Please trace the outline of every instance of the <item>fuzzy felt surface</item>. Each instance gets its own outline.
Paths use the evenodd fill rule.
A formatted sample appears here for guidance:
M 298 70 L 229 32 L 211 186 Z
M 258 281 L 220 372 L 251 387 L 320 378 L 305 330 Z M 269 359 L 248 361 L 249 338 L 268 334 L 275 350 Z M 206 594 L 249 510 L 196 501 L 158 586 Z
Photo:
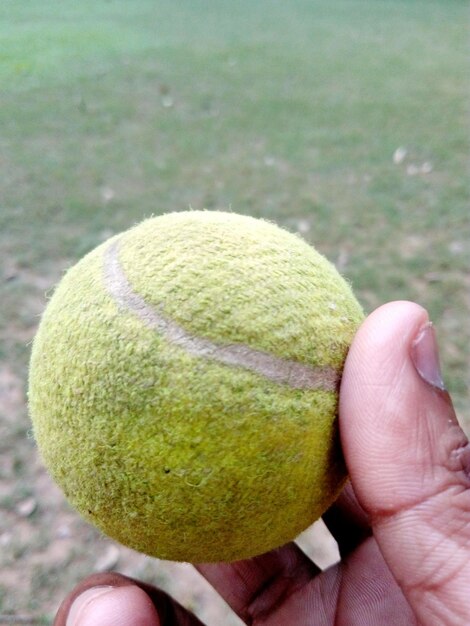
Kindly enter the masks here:
M 292 539 L 318 518 L 337 496 L 346 476 L 337 434 L 337 393 L 335 389 L 349 345 L 364 315 L 350 288 L 330 263 L 299 238 L 267 222 L 230 213 L 191 211 L 151 218 L 96 248 L 67 272 L 51 298 L 34 341 L 31 359 L 29 401 L 35 435 L 43 460 L 71 503 L 103 532 L 139 551 L 166 559 L 201 562 L 243 559 L 279 546 Z M 296 385 L 305 372 L 312 372 L 312 384 Z M 289 373 L 285 378 L 268 375 L 285 367 Z

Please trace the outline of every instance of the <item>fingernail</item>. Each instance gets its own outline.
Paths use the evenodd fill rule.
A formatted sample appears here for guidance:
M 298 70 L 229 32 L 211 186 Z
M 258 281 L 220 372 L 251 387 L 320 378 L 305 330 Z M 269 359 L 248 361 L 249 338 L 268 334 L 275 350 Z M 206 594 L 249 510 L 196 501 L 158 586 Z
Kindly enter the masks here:
M 73 602 L 71 606 L 67 617 L 66 626 L 87 626 L 87 619 L 85 615 L 86 611 L 90 604 L 98 598 L 111 591 L 115 588 L 111 586 L 96 586 L 88 589 L 79 595 Z
M 446 390 L 441 371 L 437 343 L 433 323 L 429 322 L 422 327 L 413 341 L 411 347 L 411 358 L 418 373 L 425 382 L 442 391 Z

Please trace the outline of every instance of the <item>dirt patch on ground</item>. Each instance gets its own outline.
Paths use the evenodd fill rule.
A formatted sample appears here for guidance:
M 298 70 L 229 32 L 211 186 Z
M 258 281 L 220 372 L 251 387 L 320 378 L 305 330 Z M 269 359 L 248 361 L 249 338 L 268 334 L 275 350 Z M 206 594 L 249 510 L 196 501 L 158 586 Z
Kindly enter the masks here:
M 23 382 L 16 376 L 8 365 L 0 362 L 0 428 L 5 428 L 7 424 L 14 424 L 24 412 L 25 400 L 23 386 Z M 1 463 L 6 462 L 2 457 Z

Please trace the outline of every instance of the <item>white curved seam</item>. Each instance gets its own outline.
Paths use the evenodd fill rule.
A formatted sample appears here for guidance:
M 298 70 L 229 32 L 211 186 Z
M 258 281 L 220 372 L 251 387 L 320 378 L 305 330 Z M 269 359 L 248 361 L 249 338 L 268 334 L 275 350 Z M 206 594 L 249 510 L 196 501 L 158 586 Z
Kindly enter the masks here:
M 280 358 L 242 344 L 219 344 L 207 339 L 195 336 L 145 302 L 144 298 L 133 290 L 120 263 L 118 254 L 119 240 L 115 240 L 104 252 L 104 282 L 106 290 L 119 307 L 134 314 L 148 327 L 158 332 L 169 342 L 181 348 L 193 356 L 215 361 L 229 366 L 238 367 L 251 371 L 276 383 L 286 385 L 295 389 L 305 389 L 331 391 L 337 390 L 340 377 L 334 367 L 314 367 L 291 360 Z

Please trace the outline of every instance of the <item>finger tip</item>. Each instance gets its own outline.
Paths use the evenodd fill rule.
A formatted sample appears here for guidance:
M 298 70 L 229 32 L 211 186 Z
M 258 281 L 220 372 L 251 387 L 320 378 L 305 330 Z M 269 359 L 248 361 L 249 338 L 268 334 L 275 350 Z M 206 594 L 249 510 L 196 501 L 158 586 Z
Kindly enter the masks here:
M 395 301 L 383 305 L 370 314 L 358 331 L 348 355 L 344 370 L 340 396 L 340 427 L 341 439 L 347 465 L 352 479 L 361 494 L 361 485 L 371 483 L 370 468 L 375 467 L 387 471 L 383 466 L 385 460 L 399 455 L 399 445 L 409 425 L 405 418 L 415 407 L 415 400 L 418 396 L 420 381 L 410 358 L 411 345 L 418 332 L 428 321 L 427 311 L 418 304 L 407 301 Z
M 348 357 L 354 357 L 357 351 L 361 352 L 364 347 L 368 348 L 371 344 L 383 345 L 398 339 L 406 341 L 410 340 L 421 326 L 429 321 L 429 317 L 425 308 L 414 302 L 403 300 L 399 300 L 386 303 L 377 308 L 368 316 L 359 329 L 351 347 Z
M 399 301 L 382 306 L 371 314 L 361 328 L 352 346 L 345 368 L 340 397 L 340 435 L 346 463 L 359 501 L 368 512 L 380 510 L 390 511 L 421 496 L 426 475 L 432 488 L 432 477 L 436 475 L 435 467 L 445 462 L 448 447 L 461 440 L 450 398 L 442 390 L 437 349 L 434 334 L 429 333 L 430 325 L 427 311 L 413 302 Z
M 418 304 L 408 301 L 393 301 L 379 307 L 369 315 L 358 330 L 350 348 L 344 368 L 340 393 L 340 418 L 348 413 L 351 404 L 366 404 L 366 397 L 362 396 L 365 390 L 389 385 L 408 358 L 412 342 L 421 328 L 430 321 L 426 310 Z
M 111 573 L 109 581 L 105 577 L 95 581 L 91 579 L 80 585 L 64 602 L 57 615 L 53 626 L 159 626 L 160 622 L 154 604 L 144 590 L 128 581 Z

